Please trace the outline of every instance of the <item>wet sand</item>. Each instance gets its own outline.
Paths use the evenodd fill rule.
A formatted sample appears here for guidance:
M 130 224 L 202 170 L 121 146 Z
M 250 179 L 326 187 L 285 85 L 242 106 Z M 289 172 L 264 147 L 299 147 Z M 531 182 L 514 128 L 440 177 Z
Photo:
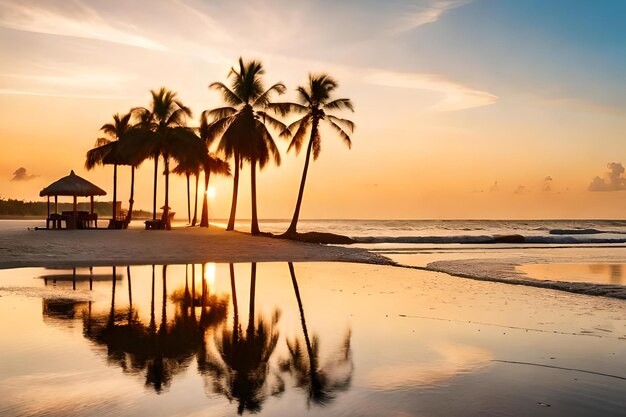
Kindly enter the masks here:
M 615 267 L 626 257 L 626 247 L 619 245 L 446 245 L 403 248 L 399 247 L 374 247 L 360 245 L 371 251 L 390 258 L 402 266 L 446 273 L 457 277 L 553 289 L 581 294 L 612 297 L 626 300 L 626 288 L 621 277 L 617 280 L 616 275 L 622 272 Z M 586 272 L 582 278 L 572 279 L 571 268 L 575 268 L 582 260 L 607 273 L 613 271 L 613 279 Z M 547 275 L 542 270 L 549 267 L 551 273 Z
M 385 266 L 344 263 L 282 263 L 186 265 L 117 267 L 117 280 L 95 282 L 91 291 L 88 282 L 80 281 L 75 292 L 69 281 L 45 282 L 40 277 L 67 272 L 30 268 L 0 271 L 0 287 L 13 287 L 11 291 L 0 291 L 0 314 L 11 319 L 0 321 L 0 356 L 0 415 L 146 415 L 235 416 L 239 412 L 263 416 L 362 416 L 366 417 L 433 416 L 622 416 L 626 403 L 626 304 L 620 300 L 473 280 L 463 280 L 440 273 Z M 251 322 L 263 326 L 274 342 L 258 343 L 264 351 L 262 373 L 251 373 L 255 379 L 229 378 L 242 365 L 221 354 L 233 328 L 240 327 L 245 335 Z M 318 380 L 310 371 L 306 336 L 314 347 Z M 191 309 L 182 296 L 187 289 L 198 303 Z M 113 274 L 112 268 L 94 268 L 94 275 Z M 125 343 L 130 331 L 140 336 L 136 344 Z M 207 311 L 201 300 L 207 292 Z M 84 298 L 67 298 L 68 292 Z
M 1 231 L 0 236 L 0 269 L 37 266 L 46 267 L 154 264 L 218 262 L 321 261 L 339 261 L 382 264 L 391 262 L 386 258 L 359 248 L 336 247 L 261 237 L 254 237 L 246 233 L 230 232 L 214 227 L 208 229 L 192 228 L 180 228 L 169 231 L 122 230 L 29 230 L 24 227 Z

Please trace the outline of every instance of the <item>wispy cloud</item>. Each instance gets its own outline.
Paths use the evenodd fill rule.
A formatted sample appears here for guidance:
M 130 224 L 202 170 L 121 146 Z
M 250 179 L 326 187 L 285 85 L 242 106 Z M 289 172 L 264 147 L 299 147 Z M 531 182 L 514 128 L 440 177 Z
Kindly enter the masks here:
M 424 90 L 442 93 L 444 97 L 430 109 L 434 111 L 453 111 L 485 106 L 493 104 L 498 101 L 498 96 L 487 92 L 474 89 L 434 74 L 411 73 L 389 72 L 375 72 L 365 77 L 365 81 L 372 84 L 393 87 Z
M 123 73 L 99 71 L 91 67 L 74 68 L 71 72 L 67 68 L 64 74 L 59 74 L 59 69 L 53 74 L 40 73 L 36 74 L 0 74 L 0 95 L 16 95 L 77 98 L 108 99 L 117 99 L 129 97 L 128 93 L 132 88 L 134 77 Z
M 471 0 L 434 0 L 422 5 L 410 5 L 408 9 L 397 22 L 397 26 L 393 29 L 393 33 L 396 34 L 412 30 L 420 26 L 436 22 L 448 11 L 468 4 Z
M 36 3 L 29 1 L 14 2 L 10 1 L 0 1 L 0 26 L 10 29 L 31 32 L 91 39 L 156 50 L 168 50 L 165 46 L 156 41 L 128 30 L 115 27 L 110 24 L 95 10 L 86 6 L 78 1 L 67 2 L 62 6 L 70 8 L 71 12 L 62 8 L 52 8 L 53 3 Z

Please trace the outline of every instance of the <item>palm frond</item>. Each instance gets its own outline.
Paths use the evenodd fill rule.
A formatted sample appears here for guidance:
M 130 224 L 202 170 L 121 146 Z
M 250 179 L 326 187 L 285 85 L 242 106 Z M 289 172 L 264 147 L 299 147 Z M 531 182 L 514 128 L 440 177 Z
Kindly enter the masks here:
M 309 127 L 311 123 L 312 119 L 311 115 L 307 114 L 306 116 L 295 122 L 290 125 L 289 128 L 292 132 L 297 126 L 297 129 L 288 147 L 287 151 L 293 148 L 295 149 L 296 155 L 298 155 L 301 149 Z
M 97 146 L 86 153 L 85 167 L 88 171 L 92 169 L 98 165 L 103 165 L 105 159 L 113 150 L 113 144 L 115 143 L 103 138 L 99 138 L 96 143 Z M 102 144 L 97 144 L 100 142 Z
M 273 85 L 264 92 L 258 97 L 256 98 L 252 104 L 253 107 L 260 107 L 265 108 L 270 102 L 271 97 L 274 92 L 280 95 L 285 94 L 286 88 L 284 84 L 279 82 Z
M 337 124 L 331 120 L 330 119 L 326 119 L 328 122 L 337 132 L 349 149 L 351 148 L 351 140 L 348 134 Z
M 346 109 L 351 111 L 354 112 L 354 108 L 352 103 L 350 99 L 346 98 L 340 98 L 329 102 L 324 105 L 324 109 L 333 110 L 341 110 Z
M 309 108 L 300 104 L 296 103 L 284 102 L 273 102 L 266 105 L 267 109 L 271 110 L 277 114 L 282 115 L 280 116 L 285 116 L 290 113 L 297 113 L 301 114 L 307 112 Z
M 312 141 L 312 148 L 313 156 L 314 160 L 317 160 L 320 154 L 321 150 L 321 137 L 319 131 L 319 129 L 316 129 L 315 134 L 311 139 Z
M 296 88 L 300 101 L 305 105 L 309 105 L 314 104 L 312 98 L 311 100 L 311 96 L 305 87 L 300 86 Z
M 236 93 L 232 91 L 224 84 L 220 82 L 214 82 L 209 85 L 210 90 L 211 88 L 220 92 L 224 101 L 228 104 L 234 106 L 240 105 L 244 102 Z
M 347 119 L 343 119 L 329 114 L 327 114 L 326 117 L 336 123 L 340 125 L 344 125 L 344 127 L 352 133 L 354 132 L 355 124 L 351 121 Z
M 233 115 L 238 111 L 233 107 L 221 107 L 217 108 L 203 111 L 201 115 L 201 122 L 204 118 L 208 124 L 210 119 L 214 121 L 225 118 Z
M 257 114 L 260 116 L 263 123 L 266 123 L 279 132 L 279 136 L 284 138 L 288 138 L 291 136 L 291 132 L 285 124 L 269 115 L 263 111 L 257 111 Z

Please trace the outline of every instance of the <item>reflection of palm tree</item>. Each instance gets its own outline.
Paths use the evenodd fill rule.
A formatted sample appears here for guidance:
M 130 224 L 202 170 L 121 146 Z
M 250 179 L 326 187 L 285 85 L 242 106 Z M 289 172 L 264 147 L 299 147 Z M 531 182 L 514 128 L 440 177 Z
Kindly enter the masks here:
M 346 98 L 332 99 L 331 94 L 338 86 L 338 82 L 326 74 L 316 75 L 309 74 L 309 85 L 297 87 L 298 96 L 300 104 L 290 104 L 281 110 L 289 109 L 299 113 L 304 113 L 303 117 L 290 125 L 289 129 L 295 131 L 288 150 L 295 149 L 296 155 L 300 151 L 306 135 L 310 129 L 305 161 L 296 205 L 291 223 L 285 235 L 292 235 L 296 232 L 311 154 L 314 160 L 318 159 L 321 147 L 321 136 L 319 130 L 319 123 L 325 120 L 339 135 L 349 148 L 352 142 L 346 131 L 353 132 L 354 124 L 349 120 L 337 117 L 326 112 L 330 110 L 338 110 L 347 109 L 353 111 L 353 106 L 350 100 Z
M 199 369 L 201 373 L 213 377 L 213 391 L 225 396 L 231 401 L 237 401 L 239 414 L 246 410 L 253 412 L 259 411 L 266 395 L 265 388 L 267 377 L 270 371 L 269 361 L 277 344 L 279 335 L 276 327 L 280 314 L 278 310 L 274 312 L 273 316 L 269 322 L 259 315 L 255 322 L 254 299 L 256 275 L 256 264 L 252 263 L 252 279 L 250 293 L 250 319 L 244 335 L 238 322 L 238 310 L 236 299 L 234 276 L 234 271 L 231 263 L 231 286 L 233 293 L 233 299 L 234 317 L 232 330 L 224 327 L 220 335 L 215 337 L 215 347 L 217 351 L 217 355 L 207 352 L 206 357 L 199 357 Z M 273 393 L 281 387 L 272 387 Z
M 169 385 L 174 375 L 186 367 L 200 349 L 206 329 L 217 325 L 225 320 L 227 314 L 228 296 L 207 296 L 203 304 L 210 314 L 205 314 L 205 320 L 198 323 L 189 315 L 189 311 L 183 297 L 179 297 L 175 294 L 184 294 L 184 290 L 176 290 L 170 298 L 176 306 L 175 314 L 170 323 L 167 318 L 167 267 L 163 267 L 163 293 L 161 319 L 157 330 L 155 317 L 154 288 L 154 267 L 152 286 L 151 317 L 149 326 L 142 324 L 134 310 L 126 316 L 115 311 L 115 283 L 112 288 L 111 310 L 107 316 L 94 318 L 90 313 L 84 320 L 84 336 L 106 347 L 109 363 L 120 366 L 125 372 L 136 374 L 145 371 L 147 385 L 152 387 L 156 392 L 160 392 Z M 128 317 L 124 321 L 121 317 Z
M 289 268 L 295 293 L 299 308 L 306 352 L 303 348 L 303 343 L 297 338 L 292 341 L 287 341 L 289 353 L 289 358 L 281 362 L 281 369 L 291 374 L 295 374 L 296 386 L 303 389 L 307 392 L 307 405 L 314 404 L 324 405 L 333 400 L 336 392 L 348 390 L 351 382 L 353 367 L 350 352 L 350 340 L 351 334 L 348 330 L 339 354 L 335 359 L 321 367 L 319 359 L 319 339 L 315 336 L 310 339 L 306 323 L 303 306 L 293 264 L 289 262 Z

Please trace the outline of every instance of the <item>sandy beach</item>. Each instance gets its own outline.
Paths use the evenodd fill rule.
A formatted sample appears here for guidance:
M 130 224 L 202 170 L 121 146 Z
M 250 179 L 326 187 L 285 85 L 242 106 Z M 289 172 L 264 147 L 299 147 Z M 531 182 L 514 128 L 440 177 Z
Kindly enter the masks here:
M 213 262 L 330 261 L 340 261 L 383 264 L 391 262 L 386 258 L 358 248 L 335 247 L 262 237 L 254 237 L 246 233 L 230 232 L 214 227 L 208 229 L 194 228 L 180 228 L 170 231 L 120 230 L 64 230 L 60 231 L 42 230 L 29 230 L 24 226 L 4 230 L 0 235 L 0 268 L 35 267 L 107 266 L 116 265 L 173 264 Z

